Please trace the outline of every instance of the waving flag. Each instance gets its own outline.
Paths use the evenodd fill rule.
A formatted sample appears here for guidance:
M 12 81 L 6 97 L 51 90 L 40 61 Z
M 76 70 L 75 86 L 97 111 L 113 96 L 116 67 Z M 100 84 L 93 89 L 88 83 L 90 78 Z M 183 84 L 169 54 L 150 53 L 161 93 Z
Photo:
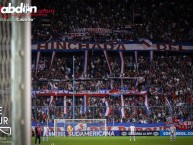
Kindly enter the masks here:
M 122 51 L 119 51 L 119 53 L 121 60 L 121 74 L 123 74 L 125 70 L 125 60 L 124 55 Z
M 50 98 L 49 106 L 52 106 L 52 103 L 54 99 L 52 95 Z
M 145 96 L 145 102 L 144 102 L 146 109 L 146 114 L 149 115 L 149 104 L 147 94 Z
M 56 53 L 55 50 L 52 54 L 52 60 L 51 58 L 50 69 L 52 67 L 53 61 Z
M 80 109 L 80 114 L 85 114 L 87 110 L 87 98 L 85 94 L 84 96 L 84 100 L 81 104 Z
M 59 89 L 58 88 L 53 82 L 53 85 L 50 81 L 49 85 L 50 83 L 51 90 L 55 91 Z M 57 93 L 57 92 L 56 91 L 56 93 Z
M 124 103 L 124 99 L 122 94 L 121 96 L 121 117 L 124 118 L 125 118 L 125 110 L 124 105 L 125 107 Z
M 138 59 L 138 51 L 133 52 L 135 53 L 135 62 L 134 67 L 137 72 L 138 72 L 138 66 L 139 68 Z
M 103 112 L 104 116 L 109 116 L 110 114 L 110 108 L 108 103 L 106 99 L 105 98 L 104 105 L 104 114 Z
M 165 103 L 166 105 L 169 109 L 169 113 L 172 114 L 173 114 L 173 110 L 168 99 L 167 98 L 166 96 L 165 99 Z
M 42 114 L 45 114 L 43 113 L 47 114 L 46 109 L 48 107 L 43 107 L 42 110 Z
M 105 100 L 107 99 L 103 98 L 102 99 L 102 103 L 105 103 Z
M 138 86 L 139 78 L 136 78 L 135 83 L 135 87 L 137 87 Z
M 64 114 L 67 114 L 67 105 L 66 96 L 64 96 Z
M 88 96 L 84 95 L 84 109 L 83 113 L 86 113 L 87 109 L 87 97 Z
M 107 101 L 105 103 L 106 108 L 105 111 L 105 116 L 109 116 L 110 114 L 110 108 Z
M 49 107 L 52 106 L 52 103 L 54 99 L 53 96 L 51 96 L 49 101 L 49 105 L 46 107 L 44 111 L 45 111 L 45 114 L 47 114 L 48 118 L 47 122 L 49 119 Z
M 49 106 L 46 106 L 42 108 L 42 114 L 46 114 L 48 119 L 49 119 Z
M 104 55 L 106 59 L 108 67 L 109 69 L 111 75 L 112 73 L 112 69 L 109 61 L 109 57 L 107 51 L 107 50 L 102 51 L 104 52 Z
M 136 97 L 134 97 L 133 101 L 134 105 L 133 103 L 134 106 L 132 110 L 133 114 L 132 112 L 132 115 L 136 115 L 137 113 L 136 101 Z
M 85 50 L 85 55 L 84 68 L 84 73 L 86 74 L 87 73 L 88 61 L 88 50 Z
M 37 75 L 39 62 L 41 53 L 39 52 L 37 53 L 36 66 L 36 70 L 35 77 Z

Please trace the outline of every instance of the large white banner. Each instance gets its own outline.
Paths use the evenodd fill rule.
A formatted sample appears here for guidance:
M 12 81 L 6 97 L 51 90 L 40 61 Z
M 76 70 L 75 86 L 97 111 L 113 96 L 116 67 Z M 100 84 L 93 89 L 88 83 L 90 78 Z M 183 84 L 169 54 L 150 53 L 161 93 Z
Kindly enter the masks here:
M 193 50 L 193 45 L 189 45 L 173 44 L 167 44 L 159 43 L 150 45 L 145 43 L 126 44 L 122 43 L 110 43 L 112 42 L 101 44 L 103 43 L 92 43 L 74 42 L 50 42 L 48 43 L 41 43 L 33 45 L 32 46 L 32 50 L 85 50 L 83 49 L 90 50 L 94 49 L 105 50 L 118 50 L 122 51 L 129 50 L 155 50 L 162 51 L 167 50 L 174 51 Z

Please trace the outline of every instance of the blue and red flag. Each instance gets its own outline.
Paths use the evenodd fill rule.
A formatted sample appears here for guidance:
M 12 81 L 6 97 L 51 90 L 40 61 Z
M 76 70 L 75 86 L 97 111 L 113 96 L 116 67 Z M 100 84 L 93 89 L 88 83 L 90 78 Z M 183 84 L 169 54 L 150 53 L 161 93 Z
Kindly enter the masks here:
M 110 107 L 109 106 L 108 101 L 104 98 L 103 97 L 104 110 L 103 116 L 104 115 L 105 116 L 109 116 L 111 111 Z
M 125 118 L 125 110 L 124 105 L 125 107 L 124 102 L 124 98 L 122 94 L 121 97 L 121 118 Z

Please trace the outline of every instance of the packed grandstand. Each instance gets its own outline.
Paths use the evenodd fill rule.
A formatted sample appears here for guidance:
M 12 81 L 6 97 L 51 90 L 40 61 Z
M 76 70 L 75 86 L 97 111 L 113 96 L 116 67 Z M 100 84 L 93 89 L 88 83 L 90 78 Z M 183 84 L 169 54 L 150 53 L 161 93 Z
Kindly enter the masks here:
M 78 2 L 78 0 L 64 0 L 64 5 L 60 5 L 59 0 L 49 1 L 49 5 L 45 2 L 33 0 L 33 4 L 38 6 L 42 9 L 55 9 L 54 13 L 50 13 L 46 16 L 42 16 L 36 17 L 32 23 L 32 64 L 31 68 L 32 76 L 32 122 L 47 123 L 53 123 L 55 119 L 73 119 L 73 93 L 75 96 L 75 114 L 74 119 L 107 119 L 107 123 L 118 122 L 129 123 L 133 122 L 141 124 L 162 123 L 169 123 L 174 122 L 177 124 L 181 122 L 192 121 L 193 107 L 192 89 L 193 73 L 193 21 L 192 2 L 188 5 L 183 1 L 176 1 L 172 2 L 166 1 L 157 1 L 151 0 L 147 2 L 143 0 L 97 0 L 93 1 L 85 0 Z M 192 129 L 192 124 L 181 127 Z M 74 92 L 73 89 L 73 70 L 74 72 Z M 82 49 L 76 49 L 81 46 Z

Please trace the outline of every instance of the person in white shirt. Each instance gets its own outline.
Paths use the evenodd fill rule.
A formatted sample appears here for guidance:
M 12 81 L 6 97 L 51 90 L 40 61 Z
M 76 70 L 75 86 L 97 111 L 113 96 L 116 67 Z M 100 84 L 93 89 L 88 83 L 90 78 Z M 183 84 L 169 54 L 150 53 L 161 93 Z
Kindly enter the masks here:
M 49 129 L 49 128 L 46 124 L 43 129 L 43 141 L 48 141 Z
M 170 142 L 172 142 L 172 139 L 175 143 L 176 139 L 176 128 L 173 123 L 170 127 Z
M 134 123 L 132 123 L 132 125 L 130 127 L 130 141 L 131 141 L 133 135 L 134 142 L 135 140 L 136 142 L 135 138 L 135 135 L 136 129 L 134 125 Z

